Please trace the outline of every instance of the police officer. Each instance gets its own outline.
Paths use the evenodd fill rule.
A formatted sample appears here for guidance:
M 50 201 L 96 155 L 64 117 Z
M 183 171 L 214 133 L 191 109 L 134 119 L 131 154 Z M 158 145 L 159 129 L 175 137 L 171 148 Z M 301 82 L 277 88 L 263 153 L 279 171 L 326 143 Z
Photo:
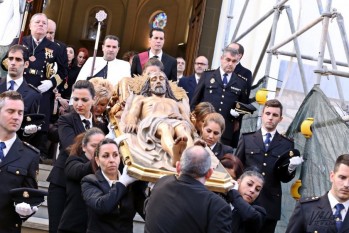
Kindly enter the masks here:
M 66 59 L 63 57 L 59 46 L 46 38 L 48 20 L 46 15 L 42 13 L 37 13 L 32 16 L 30 22 L 30 27 L 31 35 L 23 37 L 23 45 L 27 47 L 29 51 L 29 65 L 23 74 L 26 81 L 39 89 L 42 93 L 40 112 L 46 116 L 45 123 L 42 127 L 41 131 L 35 135 L 35 141 L 40 143 L 35 145 L 40 149 L 42 153 L 45 152 L 46 133 L 47 133 L 50 119 L 53 107 L 52 89 L 58 85 L 67 74 L 67 63 L 63 61 Z M 12 45 L 18 43 L 18 37 L 12 43 Z M 57 74 L 53 74 L 55 69 L 57 69 Z
M 267 218 L 260 232 L 267 233 L 274 233 L 277 222 L 280 218 L 281 212 L 281 196 L 282 198 L 281 182 L 288 182 L 294 179 L 296 167 L 302 163 L 302 159 L 299 157 L 292 157 L 286 166 L 280 166 L 280 169 L 275 169 L 276 163 L 282 155 L 294 149 L 294 142 L 278 133 L 276 129 L 277 125 L 282 119 L 282 105 L 278 100 L 274 99 L 266 102 L 264 106 L 261 118 L 262 122 L 262 128 L 255 132 L 242 134 L 239 141 L 235 155 L 241 160 L 245 168 L 253 167 L 257 167 L 264 177 L 265 179 L 265 184 L 255 204 L 267 209 Z
M 233 72 L 237 63 L 239 62 L 238 55 L 238 51 L 228 47 L 225 48 L 221 57 L 221 64 L 219 69 L 204 72 L 195 90 L 191 103 L 191 109 L 193 110 L 198 103 L 203 102 L 209 102 L 214 106 L 216 111 L 222 115 L 225 119 L 226 129 L 223 133 L 221 140 L 222 143 L 236 148 L 238 139 L 233 140 L 233 132 L 240 128 L 238 118 L 240 114 L 233 110 L 235 109 L 235 102 L 239 101 L 243 103 L 248 103 L 248 95 L 249 91 L 247 79 L 244 77 Z M 238 126 L 238 128 L 234 130 L 234 126 Z
M 348 212 L 349 202 L 349 154 L 343 154 L 338 157 L 335 163 L 334 169 L 330 174 L 330 179 L 332 186 L 329 192 L 320 197 L 312 197 L 300 199 L 296 206 L 287 226 L 286 233 L 298 233 L 315 232 L 320 233 L 335 232 L 344 233 L 349 232 L 349 216 Z
M 10 190 L 21 187 L 38 188 L 36 177 L 39 167 L 39 151 L 35 148 L 19 139 L 16 134 L 20 127 L 23 119 L 24 105 L 22 97 L 18 92 L 12 91 L 7 91 L 0 94 L 0 184 L 0 233 L 17 233 L 21 232 L 21 227 L 22 221 L 26 219 L 36 211 L 27 203 L 15 206 L 10 194 Z

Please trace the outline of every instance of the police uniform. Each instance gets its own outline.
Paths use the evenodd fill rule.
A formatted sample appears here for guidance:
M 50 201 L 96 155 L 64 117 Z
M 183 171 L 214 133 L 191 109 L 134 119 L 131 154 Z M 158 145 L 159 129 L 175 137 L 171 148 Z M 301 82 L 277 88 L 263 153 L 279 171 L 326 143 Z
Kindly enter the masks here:
M 236 148 L 237 140 L 233 142 L 233 123 L 238 120 L 230 114 L 230 110 L 235 108 L 235 101 L 239 101 L 243 103 L 248 103 L 248 83 L 246 78 L 240 75 L 232 73 L 230 80 L 225 87 L 222 80 L 222 75 L 219 68 L 218 70 L 205 71 L 202 75 L 196 88 L 191 102 L 191 109 L 193 110 L 198 103 L 203 102 L 210 102 L 215 108 L 216 112 L 220 113 L 225 119 L 226 128 L 222 135 L 221 139 L 222 143 Z
M 281 203 L 282 195 L 281 182 L 289 182 L 295 177 L 295 171 L 289 174 L 288 170 L 288 166 L 283 166 L 279 169 L 274 169 L 275 163 L 281 155 L 290 150 L 294 149 L 294 142 L 276 132 L 266 152 L 261 129 L 255 132 L 242 134 L 239 141 L 235 154 L 242 162 L 245 168 L 253 167 L 257 167 L 265 179 L 265 184 L 256 202 L 256 204 L 265 208 L 267 212 L 267 220 L 274 221 L 275 225 L 280 218 L 281 214 Z
M 0 179 L 1 183 L 0 188 L 0 233 L 17 233 L 21 232 L 21 228 L 22 220 L 15 211 L 14 203 L 10 194 L 11 189 L 23 187 L 38 188 L 36 178 L 39 167 L 39 151 L 27 143 L 21 141 L 20 139 L 16 138 L 16 139 L 6 156 L 0 163 Z
M 303 198 L 298 201 L 291 217 L 287 226 L 286 233 L 309 233 L 307 232 L 315 233 L 313 232 L 322 233 L 337 233 L 336 225 L 335 221 L 328 197 L 328 193 L 320 197 L 313 197 Z M 349 214 L 347 213 L 343 221 L 343 225 L 338 233 L 349 233 Z

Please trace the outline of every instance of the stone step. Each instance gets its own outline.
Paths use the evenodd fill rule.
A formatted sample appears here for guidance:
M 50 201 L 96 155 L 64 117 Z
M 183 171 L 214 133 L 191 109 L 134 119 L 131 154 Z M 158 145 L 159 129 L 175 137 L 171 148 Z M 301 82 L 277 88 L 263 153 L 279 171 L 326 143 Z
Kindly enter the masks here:
M 37 176 L 38 181 L 46 181 L 47 178 L 52 169 L 52 166 L 51 165 L 39 164 L 39 171 L 38 178 Z
M 32 216 L 27 221 L 22 224 L 22 233 L 37 233 L 48 232 L 49 225 L 48 223 L 48 219 L 42 218 L 40 218 Z

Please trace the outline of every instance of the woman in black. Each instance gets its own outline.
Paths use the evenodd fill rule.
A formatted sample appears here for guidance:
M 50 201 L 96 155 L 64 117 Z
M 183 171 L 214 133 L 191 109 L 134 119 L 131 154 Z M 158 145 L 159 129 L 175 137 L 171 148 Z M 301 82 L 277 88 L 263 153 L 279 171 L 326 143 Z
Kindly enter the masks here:
M 81 179 L 85 176 L 93 173 L 93 156 L 96 148 L 99 142 L 104 139 L 104 133 L 98 128 L 94 127 L 75 137 L 75 142 L 69 149 L 70 154 L 66 162 L 65 170 L 66 180 L 66 196 L 67 194 L 64 210 L 59 225 L 58 232 L 85 233 L 87 228 L 87 208 L 81 194 Z
M 82 183 L 82 195 L 88 208 L 88 223 L 87 232 L 108 232 L 129 233 L 133 233 L 133 219 L 137 211 L 144 219 L 143 208 L 145 197 L 143 187 L 137 183 L 135 178 L 130 177 L 127 173 L 127 166 L 125 166 L 121 175 L 118 171 L 118 169 L 120 162 L 120 158 L 117 144 L 114 140 L 106 138 L 100 142 L 95 151 L 95 160 L 99 168 L 96 172 L 83 178 Z

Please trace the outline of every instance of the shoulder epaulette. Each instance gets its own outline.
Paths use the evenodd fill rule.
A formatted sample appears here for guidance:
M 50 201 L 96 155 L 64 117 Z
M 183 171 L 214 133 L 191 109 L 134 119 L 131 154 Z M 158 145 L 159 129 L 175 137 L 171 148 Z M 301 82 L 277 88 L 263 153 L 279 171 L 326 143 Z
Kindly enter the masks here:
M 242 79 L 247 82 L 247 78 L 241 75 L 242 74 L 238 74 L 236 75 Z
M 37 153 L 40 153 L 40 150 L 28 143 L 24 141 L 22 141 L 25 146 L 26 146 Z
M 310 202 L 317 201 L 321 198 L 317 196 L 312 196 L 314 197 L 310 197 L 302 198 L 298 201 L 301 203 L 305 203 Z
M 252 132 L 248 132 L 242 133 L 243 135 L 254 134 L 256 132 L 254 131 Z
M 36 92 L 41 93 L 41 91 L 36 87 L 31 84 L 28 83 L 28 86 L 35 90 Z

